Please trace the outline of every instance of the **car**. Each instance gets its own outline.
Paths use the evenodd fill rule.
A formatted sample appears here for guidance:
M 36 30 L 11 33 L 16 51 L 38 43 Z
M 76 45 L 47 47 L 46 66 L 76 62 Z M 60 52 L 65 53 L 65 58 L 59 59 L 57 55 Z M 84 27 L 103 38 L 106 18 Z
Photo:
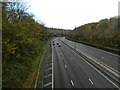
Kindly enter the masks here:
M 55 44 L 54 39 L 52 42 L 54 46 Z
M 59 45 L 58 43 L 58 47 L 61 47 L 60 43 Z
M 59 45 L 59 43 L 56 44 Z

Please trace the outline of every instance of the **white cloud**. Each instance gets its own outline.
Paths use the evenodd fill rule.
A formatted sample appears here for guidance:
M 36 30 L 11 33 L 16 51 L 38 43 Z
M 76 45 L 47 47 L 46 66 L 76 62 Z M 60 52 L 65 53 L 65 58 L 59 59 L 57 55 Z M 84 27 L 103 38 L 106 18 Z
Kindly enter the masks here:
M 76 26 L 79 26 L 88 23 L 99 21 L 101 19 L 113 17 L 118 15 L 118 1 L 120 0 L 31 0 L 31 7 L 30 11 L 34 13 L 38 18 L 44 22 L 45 22 L 46 26 L 50 27 L 63 28 L 68 29 L 72 29 Z

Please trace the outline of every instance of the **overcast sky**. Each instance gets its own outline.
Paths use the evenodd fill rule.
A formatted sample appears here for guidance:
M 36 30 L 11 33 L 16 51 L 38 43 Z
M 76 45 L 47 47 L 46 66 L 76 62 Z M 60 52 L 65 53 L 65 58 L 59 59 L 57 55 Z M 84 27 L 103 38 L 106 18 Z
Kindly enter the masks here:
M 31 6 L 29 10 L 29 12 L 32 12 L 37 18 L 45 23 L 45 26 L 50 27 L 58 28 L 69 29 L 74 29 L 74 28 L 82 25 L 85 24 L 93 22 L 96 22 L 102 19 L 113 17 L 118 15 L 118 1 L 120 0 L 30 0 Z

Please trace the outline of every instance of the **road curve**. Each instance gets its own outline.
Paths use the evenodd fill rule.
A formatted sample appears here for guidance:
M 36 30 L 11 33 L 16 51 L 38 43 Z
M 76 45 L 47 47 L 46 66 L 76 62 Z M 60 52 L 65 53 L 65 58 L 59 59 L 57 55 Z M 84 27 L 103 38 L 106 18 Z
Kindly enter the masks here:
M 102 62 L 107 65 L 114 69 L 114 70 L 119 71 L 120 71 L 118 67 L 120 67 L 120 63 L 119 62 L 120 56 L 116 54 L 113 54 L 109 52 L 96 48 L 86 45 L 80 43 L 76 43 L 73 41 L 68 40 L 63 37 L 61 37 L 60 40 L 61 40 L 67 44 L 74 48 L 75 47 L 79 52 L 83 52 L 84 54 L 88 55 L 92 58 L 94 58 L 100 61 L 101 62 Z
M 67 46 L 61 42 L 57 37 L 54 41 L 55 41 L 55 45 L 52 46 L 53 66 L 53 74 L 54 88 L 114 88 L 116 87 L 112 84 L 98 72 L 92 67 L 87 63 L 86 63 L 84 59 L 78 55 L 72 50 Z M 58 47 L 56 44 L 57 42 L 61 44 L 61 47 Z

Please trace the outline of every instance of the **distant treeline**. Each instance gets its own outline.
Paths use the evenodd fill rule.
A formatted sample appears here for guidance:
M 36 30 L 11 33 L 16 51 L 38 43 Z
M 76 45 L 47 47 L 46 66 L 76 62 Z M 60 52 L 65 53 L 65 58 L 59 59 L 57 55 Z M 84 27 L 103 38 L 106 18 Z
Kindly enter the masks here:
M 82 42 L 96 45 L 104 47 L 111 48 L 116 50 L 120 50 L 120 17 L 112 17 L 114 18 L 100 20 L 99 22 L 86 24 L 76 28 L 67 35 L 67 38 L 78 42 Z
M 66 29 L 62 29 L 52 28 L 47 28 L 47 29 L 50 35 L 51 33 L 51 35 L 56 37 L 63 36 L 64 36 L 68 34 L 71 30 Z
M 27 13 L 26 12 L 27 8 L 28 8 L 26 4 L 22 2 L 10 2 L 6 3 L 4 2 L 2 6 L 2 56 L 3 54 L 2 61 L 2 87 L 5 88 L 18 88 L 23 87 L 23 88 L 27 87 L 31 88 L 35 87 L 30 84 L 34 84 L 34 80 L 36 77 L 37 69 L 40 59 L 37 60 L 39 61 L 35 61 L 38 56 L 43 53 L 46 42 L 49 35 L 48 34 L 44 25 L 40 24 L 33 19 L 33 16 Z M 31 75 L 31 77 L 28 83 L 32 83 L 25 86 L 22 85 L 27 82 L 24 81 Z

